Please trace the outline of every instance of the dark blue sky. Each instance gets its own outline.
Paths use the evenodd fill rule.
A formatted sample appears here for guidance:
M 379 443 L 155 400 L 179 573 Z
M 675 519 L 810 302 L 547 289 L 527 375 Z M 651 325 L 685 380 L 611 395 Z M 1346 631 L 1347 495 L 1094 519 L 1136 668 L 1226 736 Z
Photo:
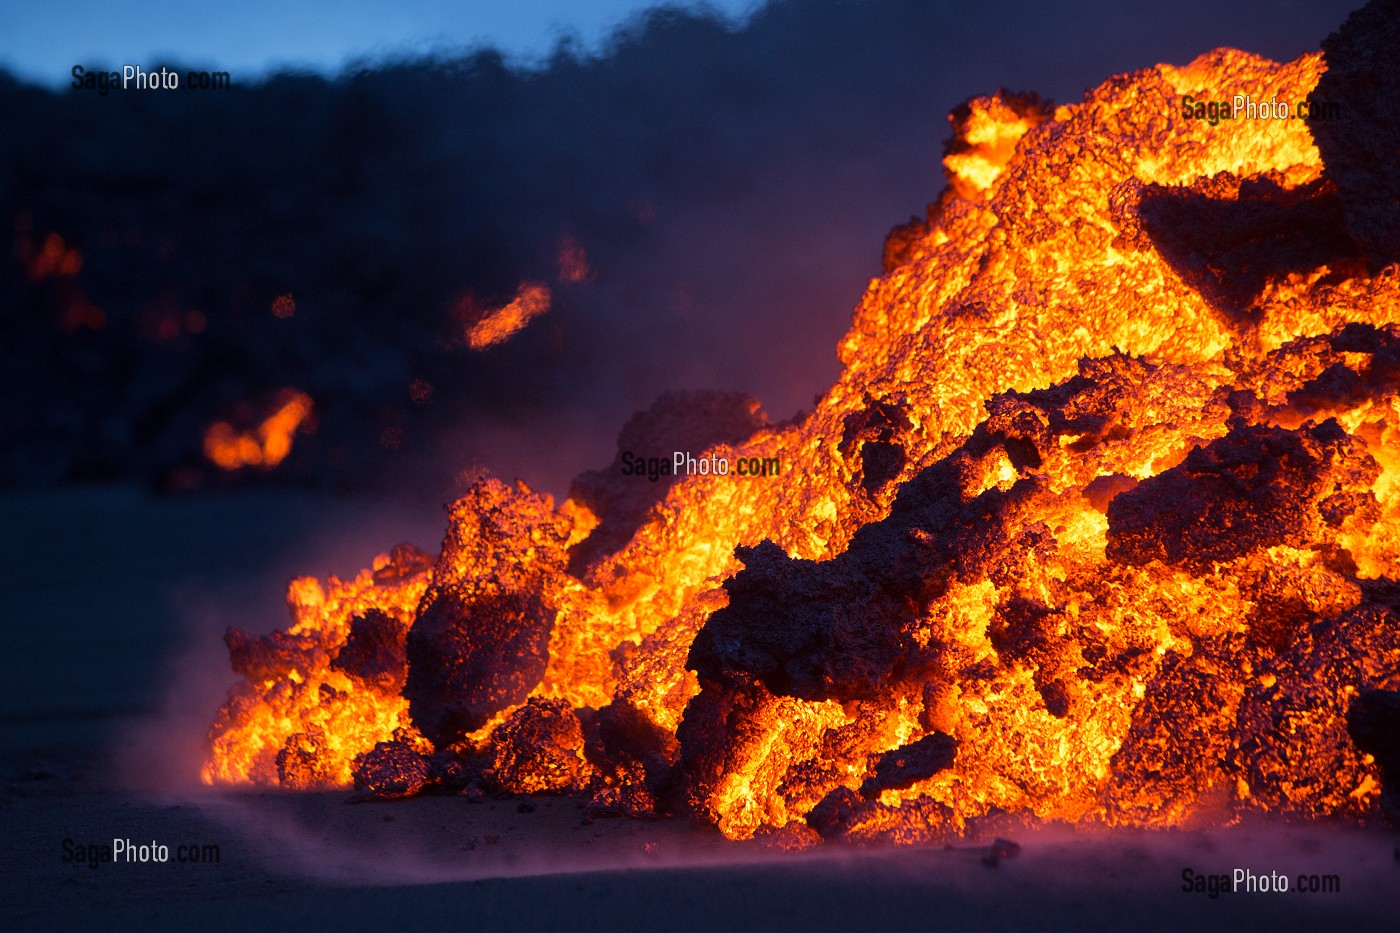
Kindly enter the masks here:
M 589 48 L 632 14 L 656 3 L 645 0 L 346 0 L 291 3 L 286 0 L 240 0 L 230 3 L 202 3 L 153 0 L 113 3 L 108 0 L 63 0 L 51 3 L 11 0 L 0 5 L 0 65 L 27 79 L 51 85 L 63 85 L 74 63 L 87 66 L 133 64 L 148 66 L 160 59 L 232 71 L 235 81 L 251 79 L 283 64 L 335 72 L 350 56 L 378 56 L 490 43 L 526 62 L 551 50 L 560 35 L 574 34 Z M 670 5 L 710 7 L 738 17 L 758 4 L 756 0 L 674 0 Z

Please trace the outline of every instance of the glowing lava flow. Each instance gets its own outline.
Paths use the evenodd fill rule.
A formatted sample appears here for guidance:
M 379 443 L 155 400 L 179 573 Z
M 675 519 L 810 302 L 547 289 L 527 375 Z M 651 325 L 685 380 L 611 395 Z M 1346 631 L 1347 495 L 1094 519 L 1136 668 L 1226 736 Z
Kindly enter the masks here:
M 923 223 L 896 231 L 887 274 L 872 282 L 839 349 L 845 372 L 809 415 L 783 427 L 751 426 L 714 456 L 782 458 L 778 477 L 684 477 L 660 488 L 605 475 L 563 503 L 487 479 L 457 503 L 438 559 L 400 550 L 351 582 L 292 584 L 293 628 L 258 639 L 230 633 L 240 683 L 214 726 L 206 780 L 304 786 L 349 785 L 379 796 L 484 790 L 586 792 L 595 813 L 690 813 L 737 838 L 773 833 L 794 846 L 831 838 L 942 839 L 991 814 L 1139 825 L 1223 820 L 1253 808 L 1317 817 L 1378 818 L 1383 772 L 1361 728 L 1399 687 L 1400 274 L 1370 270 L 1347 231 L 1343 208 L 1304 120 L 1204 122 L 1182 116 L 1182 97 L 1305 100 L 1323 68 L 1320 53 L 1284 65 L 1222 49 L 1181 68 L 1161 66 L 1108 80 L 1078 104 L 1052 109 L 1031 97 L 976 98 L 958 112 L 946 167 L 951 185 Z M 623 435 L 667 453 L 667 420 L 716 418 L 727 402 L 699 395 L 638 416 Z M 616 545 L 588 547 L 608 527 Z

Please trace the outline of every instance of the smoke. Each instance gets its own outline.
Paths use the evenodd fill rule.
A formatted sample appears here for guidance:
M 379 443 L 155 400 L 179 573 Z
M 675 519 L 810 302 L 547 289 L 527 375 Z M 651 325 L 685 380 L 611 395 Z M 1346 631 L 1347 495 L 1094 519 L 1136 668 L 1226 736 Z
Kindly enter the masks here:
M 832 846 L 796 853 L 704 834 L 680 821 L 640 824 L 628 820 L 583 825 L 570 800 L 558 799 L 525 816 L 512 800 L 469 804 L 454 798 L 422 798 L 410 806 L 387 804 L 347 806 L 327 795 L 262 795 L 256 798 L 207 794 L 182 800 L 280 875 L 333 885 L 396 886 L 555 876 L 557 886 L 537 891 L 565 891 L 571 878 L 595 884 L 610 873 L 626 880 L 628 895 L 646 903 L 658 878 L 694 885 L 723 885 L 725 899 L 741 893 L 735 877 L 764 877 L 769 899 L 774 885 L 810 885 L 811 893 L 779 907 L 789 919 L 833 885 L 844 885 L 898 918 L 926 917 L 932 903 L 945 921 L 986 919 L 989 904 L 1003 912 L 1011 902 L 1036 904 L 1026 915 L 1044 925 L 1047 910 L 1067 912 L 1065 922 L 1086 929 L 1120 929 L 1125 916 L 1203 912 L 1257 925 L 1262 917 L 1294 924 L 1300 915 L 1351 911 L 1384 916 L 1393 902 L 1393 840 L 1383 833 L 1336 826 L 1291 826 L 1273 819 L 1209 830 L 1133 831 L 1047 825 L 1006 830 L 1015 846 L 997 845 L 991 831 L 956 847 Z M 1286 882 L 1287 892 L 1258 891 L 1258 879 L 1266 876 Z M 1233 884 L 1237 868 L 1255 877 L 1255 890 Z M 765 925 L 760 904 L 734 911 Z M 845 909 L 838 903 L 813 912 L 815 919 Z
M 1192 57 L 1226 43 L 1281 59 L 1314 49 L 1350 3 L 1188 2 L 1131 11 L 1103 0 L 1064 5 L 866 0 L 774 0 L 740 26 L 696 12 L 657 10 L 634 19 L 596 54 L 563 45 L 537 68 L 516 69 L 494 51 L 390 63 L 334 79 L 289 74 L 227 92 L 139 95 L 69 91 L 59 96 L 0 77 L 0 94 L 13 129 L 0 149 L 0 212 L 31 251 L 52 231 L 83 256 L 76 277 L 32 281 L 13 257 L 0 279 L 5 345 L 25 348 L 5 376 L 0 429 L 19 440 L 0 455 L 0 483 L 134 478 L 183 483 L 203 469 L 198 440 L 208 422 L 295 385 L 316 399 L 315 434 L 297 437 L 292 456 L 270 476 L 303 483 L 355 484 L 386 475 L 449 494 L 454 476 L 472 462 L 565 492 L 568 476 L 606 461 L 616 427 L 666 389 L 717 388 L 752 392 L 776 420 L 804 409 L 837 375 L 834 347 L 879 259 L 883 234 L 938 194 L 946 111 L 965 98 L 1007 85 L 1070 101 L 1107 73 Z M 463 309 L 500 307 L 528 280 L 551 287 L 552 307 L 504 344 L 473 353 L 463 341 Z M 587 277 L 559 267 L 565 245 L 587 258 Z M 281 295 L 294 295 L 295 313 L 271 313 Z

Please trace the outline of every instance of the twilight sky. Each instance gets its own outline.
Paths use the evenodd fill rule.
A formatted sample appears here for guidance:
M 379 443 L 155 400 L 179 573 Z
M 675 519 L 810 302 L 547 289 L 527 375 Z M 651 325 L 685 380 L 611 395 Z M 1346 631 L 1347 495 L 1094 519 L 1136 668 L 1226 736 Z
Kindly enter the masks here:
M 108 0 L 11 0 L 0 5 L 0 66 L 34 82 L 63 85 L 74 63 L 87 66 L 137 64 L 145 67 L 162 60 L 232 71 L 235 82 L 256 78 L 271 68 L 289 66 L 335 72 L 351 57 L 367 55 L 374 57 L 490 43 L 523 62 L 548 53 L 561 35 L 575 35 L 586 48 L 595 48 L 614 26 L 655 3 L 647 0 L 319 0 L 296 4 L 281 0 L 244 0 L 218 4 L 149 0 L 115 3 Z M 688 7 L 705 6 L 738 18 L 758 4 L 758 0 L 674 0 L 668 5 Z

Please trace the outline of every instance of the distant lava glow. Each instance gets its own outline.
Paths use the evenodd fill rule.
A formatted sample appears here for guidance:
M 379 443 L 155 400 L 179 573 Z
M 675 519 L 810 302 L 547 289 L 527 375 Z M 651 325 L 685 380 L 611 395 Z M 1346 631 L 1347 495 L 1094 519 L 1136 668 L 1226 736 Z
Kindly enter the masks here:
M 280 464 L 291 451 L 295 433 L 313 411 L 312 399 L 305 393 L 295 389 L 287 389 L 278 394 L 275 408 L 253 429 L 240 431 L 226 421 L 216 421 L 206 429 L 203 447 L 206 458 L 222 469 L 233 470 L 248 466 L 271 468 Z
M 540 282 L 521 282 L 514 299 L 502 306 L 487 313 L 469 327 L 466 336 L 468 345 L 474 350 L 481 350 L 502 343 L 524 328 L 532 319 L 547 312 L 551 305 L 552 296 L 548 287 Z
M 291 628 L 261 637 L 229 633 L 238 682 L 213 727 L 205 780 L 301 788 L 350 785 L 384 798 L 426 792 L 566 792 L 584 795 L 593 814 L 690 814 L 735 838 L 941 840 L 992 814 L 1117 825 L 1217 824 L 1249 811 L 1379 821 L 1386 766 L 1364 736 L 1400 685 L 1400 274 L 1362 259 L 1305 120 L 1199 122 L 1181 117 L 1181 97 L 1304 100 L 1323 71 L 1320 52 L 1283 65 L 1226 50 L 1110 79 L 1077 104 L 1053 108 L 1029 96 L 977 98 L 959 112 L 946 166 L 950 184 L 926 221 L 899 229 L 838 350 L 845 371 L 810 414 L 777 428 L 755 420 L 720 456 L 783 459 L 778 477 L 690 476 L 663 488 L 608 474 L 564 502 L 485 478 L 454 504 L 440 555 L 398 548 L 352 581 L 293 582 Z M 527 289 L 479 326 L 486 346 L 540 312 Z M 628 439 L 667 452 L 664 419 L 639 414 Z M 703 420 L 722 406 L 697 394 L 690 418 Z

